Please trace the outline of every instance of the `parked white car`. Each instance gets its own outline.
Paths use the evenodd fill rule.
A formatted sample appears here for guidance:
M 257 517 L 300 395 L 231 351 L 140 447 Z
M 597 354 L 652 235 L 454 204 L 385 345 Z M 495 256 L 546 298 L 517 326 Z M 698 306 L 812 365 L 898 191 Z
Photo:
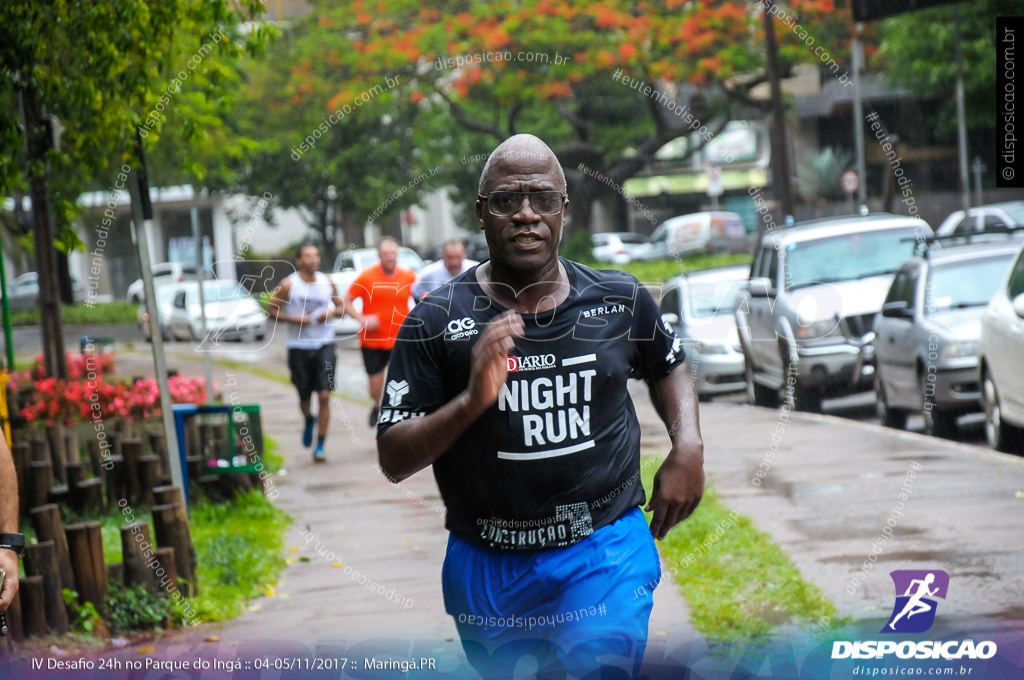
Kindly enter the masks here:
M 975 207 L 970 209 L 966 216 L 963 210 L 953 211 L 941 224 L 936 231 L 936 236 L 942 236 L 973 231 L 998 231 L 1018 226 L 1024 226 L 1024 200 Z
M 164 341 L 170 341 L 169 323 L 173 307 L 174 297 L 180 284 L 170 283 L 155 287 L 160 321 L 161 336 Z M 150 320 L 151 316 L 148 312 L 147 305 L 144 300 L 140 305 L 138 311 L 138 327 L 146 340 L 151 341 L 152 337 L 150 327 Z
M 648 259 L 653 248 L 649 238 L 641 234 L 629 232 L 616 232 L 614 233 L 597 233 L 592 236 L 594 246 L 592 252 L 593 258 L 599 262 L 617 264 L 627 264 L 635 260 L 641 260 Z
M 40 306 L 39 295 L 38 273 L 34 272 L 27 272 L 14 279 L 9 286 L 8 291 L 9 298 L 8 302 L 10 311 L 29 309 Z M 86 293 L 83 287 L 72 274 L 73 297 L 77 302 L 86 299 Z
M 746 391 L 745 364 L 733 310 L 738 298 L 742 296 L 749 277 L 749 266 L 742 265 L 700 270 L 671 278 L 663 289 L 660 302 L 663 320 L 671 326 L 682 340 L 690 363 L 692 376 L 700 401 L 708 400 L 714 395 Z
M 327 275 L 335 285 L 340 296 L 344 297 L 352 283 L 365 268 L 380 261 L 376 248 L 361 248 L 363 249 L 344 250 L 337 255 L 332 273 Z M 398 265 L 417 272 L 424 267 L 425 263 L 416 252 L 407 247 L 399 247 L 398 258 Z M 361 330 L 361 325 L 351 316 L 346 316 L 334 322 L 336 336 L 353 336 Z M 358 313 L 362 311 L 361 300 L 355 300 L 355 309 Z
M 266 332 L 268 315 L 253 296 L 236 281 L 210 280 L 202 282 L 207 328 L 214 341 L 252 339 L 261 340 Z M 179 283 L 173 300 L 169 324 L 169 333 L 173 339 L 201 340 L 206 336 L 202 326 L 198 282 Z
M 997 292 L 988 305 L 982 319 L 982 328 L 979 349 L 979 373 L 982 386 L 981 395 L 986 417 L 986 434 L 990 445 L 997 450 L 1024 454 L 1024 248 L 1022 248 Z
M 178 283 L 188 280 L 195 280 L 196 269 L 194 264 L 167 262 L 153 265 L 152 271 L 154 286 L 158 286 L 168 283 Z M 141 277 L 131 284 L 127 291 L 127 300 L 131 303 L 137 304 L 141 303 L 145 296 L 143 282 Z

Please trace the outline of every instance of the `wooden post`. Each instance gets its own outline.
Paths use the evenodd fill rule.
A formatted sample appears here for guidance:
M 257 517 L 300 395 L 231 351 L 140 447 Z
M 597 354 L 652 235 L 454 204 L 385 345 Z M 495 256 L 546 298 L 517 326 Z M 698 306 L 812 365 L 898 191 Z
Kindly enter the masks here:
M 64 485 L 67 481 L 65 475 L 65 467 L 67 460 L 64 448 L 65 446 L 63 425 L 57 424 L 55 425 L 47 425 L 45 429 L 47 440 L 49 445 L 51 462 L 53 463 L 54 471 L 54 477 Z
M 158 544 L 162 547 L 173 547 L 175 551 L 176 570 L 179 577 L 189 582 L 190 586 L 187 596 L 191 597 L 198 594 L 197 571 L 197 559 L 190 534 L 187 515 L 184 506 L 179 503 L 165 504 L 152 507 L 153 521 Z
M 60 485 L 51 487 L 48 494 L 47 501 L 48 504 L 57 504 L 61 503 L 65 504 L 69 504 L 69 491 L 67 485 L 62 484 Z
M 106 463 L 108 467 L 104 469 L 104 476 L 107 499 L 107 507 L 116 507 L 121 499 L 126 499 L 124 478 L 125 474 L 125 468 L 122 456 L 112 456 L 108 457 Z
M 136 522 L 120 527 L 121 536 L 123 563 L 123 579 L 126 587 L 141 583 L 149 592 L 155 592 L 153 572 L 147 564 L 149 558 L 145 557 L 144 551 L 153 549 L 148 522 Z
M 181 488 L 170 485 L 155 487 L 153 491 L 155 505 L 163 505 L 177 503 L 184 505 Z
M 31 460 L 31 450 L 30 445 L 26 442 L 14 442 L 11 447 L 17 478 L 17 485 L 19 496 L 19 517 L 27 517 L 29 506 L 29 486 L 30 476 L 29 472 Z
M 103 474 L 102 464 L 104 460 L 103 452 L 104 448 L 100 445 L 100 441 L 94 438 L 88 440 L 87 446 L 89 453 L 91 468 L 95 477 L 102 478 Z
M 28 508 L 32 508 L 44 505 L 48 502 L 48 494 L 53 482 L 53 473 L 52 464 L 48 461 L 33 461 L 30 465 L 29 483 L 28 492 Z
M 180 591 L 180 585 L 177 573 L 174 548 L 170 547 L 161 547 L 156 550 L 157 564 L 154 575 L 158 588 L 164 590 L 168 595 L 176 590 Z
M 49 504 L 32 509 L 30 513 L 32 521 L 38 540 L 54 543 L 57 561 L 60 571 L 62 586 L 75 591 L 75 581 L 59 507 L 55 504 Z
M 15 594 L 7 611 L 7 617 L 12 641 L 16 643 L 22 642 L 24 638 L 23 614 L 19 590 Z
M 102 604 L 107 591 L 107 572 L 104 559 L 101 526 L 100 521 L 75 524 L 67 526 L 65 530 L 78 593 L 82 602 L 91 602 L 98 607 Z
M 125 465 L 125 472 L 126 488 L 128 492 L 128 498 L 133 501 L 139 500 L 142 496 L 142 491 L 140 483 L 138 468 L 138 462 L 143 454 L 143 448 L 142 441 L 138 439 L 132 439 L 126 438 L 121 441 L 121 449 Z
M 68 464 L 75 463 L 81 463 L 80 446 L 77 434 L 67 434 L 65 437 L 65 451 Z
M 30 442 L 32 450 L 32 460 L 35 462 L 52 462 L 50 452 L 49 445 L 45 440 L 39 439 L 32 439 Z
M 70 629 L 66 606 L 63 599 L 63 585 L 56 550 L 53 541 L 44 541 L 34 545 L 27 546 L 25 550 L 25 569 L 27 575 L 42 577 L 42 591 L 46 625 L 50 630 L 59 635 L 67 633 Z
M 141 498 L 144 505 L 150 506 L 154 505 L 153 488 L 159 486 L 159 476 L 160 460 L 158 456 L 150 454 L 139 458 L 137 462 L 138 476 L 141 492 Z
M 123 439 L 123 435 L 117 431 L 108 431 L 108 440 L 110 443 L 110 451 L 111 455 L 123 456 L 122 455 L 121 443 Z
M 100 512 L 103 508 L 102 479 L 98 478 L 91 478 L 78 483 L 78 494 L 81 500 L 81 504 L 83 512 Z
M 82 498 L 80 494 L 79 484 L 84 480 L 84 465 L 80 462 L 68 462 L 66 465 L 67 486 L 69 491 L 69 498 L 72 508 L 77 512 L 81 512 L 82 508 Z
M 106 566 L 108 583 L 123 582 L 123 563 L 107 563 Z
M 26 576 L 19 580 L 19 589 L 18 596 L 21 602 L 22 620 L 22 627 L 25 636 L 33 636 L 40 637 L 46 635 L 47 628 L 43 576 Z

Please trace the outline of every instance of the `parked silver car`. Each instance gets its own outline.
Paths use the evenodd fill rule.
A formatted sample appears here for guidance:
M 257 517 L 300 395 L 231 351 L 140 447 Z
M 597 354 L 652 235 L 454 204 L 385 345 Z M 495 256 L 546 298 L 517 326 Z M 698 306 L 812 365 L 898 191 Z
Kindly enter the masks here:
M 1024 250 L 1022 248 L 982 315 L 979 351 L 979 370 L 982 387 L 982 400 L 986 415 L 986 435 L 990 445 L 997 450 L 1024 454 Z
M 914 239 L 931 236 L 931 228 L 921 219 L 885 214 L 850 216 L 810 221 L 767 235 L 751 267 L 748 289 L 739 300 L 735 315 L 744 356 L 749 398 L 755 405 L 777 406 L 781 397 L 792 400 L 796 409 L 819 412 L 824 398 L 835 398 L 874 387 L 874 321 L 896 272 L 914 250 Z
M 206 329 L 216 343 L 222 340 L 238 340 L 249 339 L 262 340 L 267 329 L 268 314 L 250 294 L 237 281 L 221 280 L 203 281 L 203 295 L 205 303 Z M 199 295 L 198 282 L 192 281 L 179 284 L 173 300 L 169 323 L 169 332 L 173 339 L 182 339 L 200 340 L 206 338 L 202 323 Z
M 696 271 L 670 279 L 663 288 L 660 304 L 663 319 L 672 327 L 683 341 L 691 367 L 691 373 L 699 398 L 706 401 L 715 395 L 746 391 L 744 360 L 737 331 L 733 308 L 747 281 L 750 267 L 742 265 Z
M 924 413 L 927 431 L 939 437 L 953 437 L 957 430 L 957 419 L 960 415 L 981 410 L 981 395 L 978 374 L 978 350 L 983 312 L 1000 285 L 1019 246 L 1005 238 L 1003 244 L 983 243 L 950 247 L 929 246 L 923 255 L 913 257 L 903 264 L 895 278 L 876 321 L 876 403 L 879 417 L 885 425 L 901 429 L 905 427 L 908 413 Z

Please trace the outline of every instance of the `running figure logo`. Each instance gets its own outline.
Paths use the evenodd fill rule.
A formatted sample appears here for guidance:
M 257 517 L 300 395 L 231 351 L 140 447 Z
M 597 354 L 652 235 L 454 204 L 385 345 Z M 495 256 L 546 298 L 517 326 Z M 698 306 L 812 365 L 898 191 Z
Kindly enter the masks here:
M 948 573 L 941 570 L 898 570 L 890 573 L 895 585 L 897 595 L 892 616 L 880 632 L 889 633 L 920 633 L 926 631 L 934 624 L 937 602 L 929 597 L 946 598 L 949 581 Z

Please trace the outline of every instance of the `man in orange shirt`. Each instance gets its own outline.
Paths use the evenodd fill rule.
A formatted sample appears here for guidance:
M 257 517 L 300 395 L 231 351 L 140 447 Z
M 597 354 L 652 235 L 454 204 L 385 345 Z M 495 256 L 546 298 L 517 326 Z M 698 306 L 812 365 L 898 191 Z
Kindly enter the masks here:
M 354 300 L 362 299 L 362 314 L 350 314 L 361 322 L 370 317 L 375 317 L 377 324 L 365 324 L 359 335 L 364 365 L 369 378 L 369 388 L 373 405 L 369 418 L 369 426 L 376 426 L 384 384 L 385 373 L 399 329 L 408 313 L 412 287 L 417 275 L 411 270 L 397 264 L 399 243 L 392 238 L 386 236 L 378 245 L 379 262 L 364 269 L 350 287 L 345 299 L 346 311 L 353 309 Z M 400 399 L 406 385 L 395 385 L 395 399 Z

